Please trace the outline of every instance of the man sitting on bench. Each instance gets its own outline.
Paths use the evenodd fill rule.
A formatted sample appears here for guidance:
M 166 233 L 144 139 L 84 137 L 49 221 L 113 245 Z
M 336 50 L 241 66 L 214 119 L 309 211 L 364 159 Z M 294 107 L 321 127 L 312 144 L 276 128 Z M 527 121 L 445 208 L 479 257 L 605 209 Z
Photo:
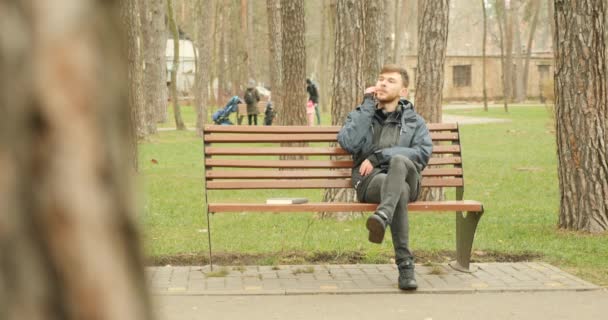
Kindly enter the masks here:
M 390 225 L 399 274 L 398 283 L 400 290 L 414 290 L 418 287 L 414 274 L 414 259 L 409 247 L 408 203 L 416 200 L 419 194 L 421 173 L 427 164 L 432 152 L 432 140 L 425 122 L 422 117 L 415 112 L 411 103 L 401 97 L 406 96 L 409 79 L 405 69 L 395 65 L 385 65 L 380 72 L 376 85 L 365 90 L 363 103 L 350 112 L 338 135 L 339 144 L 353 156 L 352 182 L 359 201 L 369 203 L 379 203 L 376 212 L 367 219 L 366 226 L 369 231 L 369 242 L 382 243 L 386 227 Z

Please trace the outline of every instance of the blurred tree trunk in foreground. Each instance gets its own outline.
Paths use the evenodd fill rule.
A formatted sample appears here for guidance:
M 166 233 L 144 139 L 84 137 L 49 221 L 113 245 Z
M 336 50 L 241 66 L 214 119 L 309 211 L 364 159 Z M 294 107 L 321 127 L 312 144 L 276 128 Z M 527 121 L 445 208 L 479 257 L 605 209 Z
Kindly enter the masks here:
M 0 183 L 0 319 L 18 320 L 59 319 L 135 320 L 153 319 L 136 228 L 132 178 L 134 173 L 129 158 L 132 152 L 132 141 L 128 99 L 126 33 L 122 33 L 119 1 L 58 0 L 54 1 L 0 1 L 0 17 L 3 27 L 0 31 L 0 111 Z

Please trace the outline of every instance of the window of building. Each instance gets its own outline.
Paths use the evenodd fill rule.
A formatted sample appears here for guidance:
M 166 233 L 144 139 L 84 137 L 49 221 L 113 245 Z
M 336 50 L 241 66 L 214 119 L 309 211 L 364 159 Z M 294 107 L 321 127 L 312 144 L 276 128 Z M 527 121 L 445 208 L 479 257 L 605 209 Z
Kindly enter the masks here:
M 453 81 L 454 87 L 467 87 L 471 86 L 471 65 L 456 65 L 458 66 L 453 66 Z
M 547 79 L 549 76 L 550 69 L 550 65 L 538 65 L 538 69 L 541 81 L 542 80 Z

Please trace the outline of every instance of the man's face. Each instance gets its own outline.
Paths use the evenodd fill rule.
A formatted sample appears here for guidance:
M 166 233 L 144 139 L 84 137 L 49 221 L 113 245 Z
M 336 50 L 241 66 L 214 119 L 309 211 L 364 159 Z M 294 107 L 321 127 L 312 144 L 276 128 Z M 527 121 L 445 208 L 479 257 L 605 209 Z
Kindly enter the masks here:
M 379 102 L 385 103 L 395 101 L 393 100 L 398 99 L 402 96 L 406 96 L 407 92 L 407 88 L 403 86 L 403 82 L 401 76 L 398 72 L 390 72 L 386 73 L 383 73 L 379 75 L 376 85 L 376 97 Z

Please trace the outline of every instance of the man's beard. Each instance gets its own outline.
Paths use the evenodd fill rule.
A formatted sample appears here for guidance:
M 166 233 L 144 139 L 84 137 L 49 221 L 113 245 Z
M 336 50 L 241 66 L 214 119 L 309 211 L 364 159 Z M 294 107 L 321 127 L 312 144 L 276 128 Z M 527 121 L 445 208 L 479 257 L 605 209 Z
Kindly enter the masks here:
M 400 99 L 400 97 L 398 94 L 390 95 L 386 94 L 386 96 L 382 98 L 378 96 L 376 96 L 376 99 L 381 103 L 389 103 Z

